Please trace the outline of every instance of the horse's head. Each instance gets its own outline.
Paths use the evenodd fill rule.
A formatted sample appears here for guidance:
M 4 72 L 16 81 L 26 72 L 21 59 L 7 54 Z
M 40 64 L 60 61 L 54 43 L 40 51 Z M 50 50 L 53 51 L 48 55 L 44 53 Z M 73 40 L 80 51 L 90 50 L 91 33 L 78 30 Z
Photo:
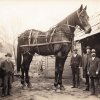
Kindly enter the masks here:
M 82 6 L 78 9 L 77 13 L 79 21 L 78 19 L 77 24 L 78 26 L 79 24 L 80 28 L 82 28 L 85 32 L 86 34 L 91 32 L 91 25 L 89 23 L 89 16 L 88 16 L 86 11 L 87 7 L 87 5 L 83 10 L 83 5 L 80 5 Z

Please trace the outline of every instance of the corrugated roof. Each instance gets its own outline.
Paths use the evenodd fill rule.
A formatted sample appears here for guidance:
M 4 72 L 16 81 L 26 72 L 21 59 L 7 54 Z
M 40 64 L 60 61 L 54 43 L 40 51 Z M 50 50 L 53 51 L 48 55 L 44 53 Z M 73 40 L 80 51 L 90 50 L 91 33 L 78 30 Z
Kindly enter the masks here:
M 83 31 L 76 30 L 75 33 L 74 41 L 76 41 L 86 38 L 95 34 L 99 34 L 100 32 L 100 12 L 98 13 L 97 13 L 93 16 L 90 18 L 90 25 L 92 26 L 92 30 L 91 33 L 87 34 L 83 33 L 85 32 Z

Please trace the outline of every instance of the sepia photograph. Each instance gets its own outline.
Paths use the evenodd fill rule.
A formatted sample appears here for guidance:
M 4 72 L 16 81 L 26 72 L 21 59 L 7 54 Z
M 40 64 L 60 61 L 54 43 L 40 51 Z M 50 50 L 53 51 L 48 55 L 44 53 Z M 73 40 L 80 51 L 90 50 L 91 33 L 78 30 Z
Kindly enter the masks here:
M 100 33 L 100 0 L 0 0 L 0 100 L 100 100 Z

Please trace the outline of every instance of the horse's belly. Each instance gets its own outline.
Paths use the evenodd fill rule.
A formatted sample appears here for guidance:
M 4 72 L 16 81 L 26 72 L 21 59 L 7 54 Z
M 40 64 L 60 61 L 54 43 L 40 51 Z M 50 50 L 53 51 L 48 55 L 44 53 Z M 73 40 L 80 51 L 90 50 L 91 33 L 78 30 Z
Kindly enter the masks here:
M 37 54 L 46 56 L 49 55 L 54 55 L 53 48 L 52 46 L 48 45 L 40 45 L 42 46 L 37 46 L 35 51 Z

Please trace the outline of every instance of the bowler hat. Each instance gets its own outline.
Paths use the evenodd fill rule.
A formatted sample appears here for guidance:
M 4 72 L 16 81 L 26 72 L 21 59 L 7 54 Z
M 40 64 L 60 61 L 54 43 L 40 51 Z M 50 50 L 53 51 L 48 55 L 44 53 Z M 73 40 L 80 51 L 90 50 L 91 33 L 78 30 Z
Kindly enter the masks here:
M 12 57 L 11 53 L 8 53 L 4 56 L 8 57 L 6 56 L 11 57 Z
M 90 46 L 87 46 L 86 49 L 90 49 Z
M 93 49 L 92 48 L 91 53 L 96 53 L 96 51 L 97 50 Z

